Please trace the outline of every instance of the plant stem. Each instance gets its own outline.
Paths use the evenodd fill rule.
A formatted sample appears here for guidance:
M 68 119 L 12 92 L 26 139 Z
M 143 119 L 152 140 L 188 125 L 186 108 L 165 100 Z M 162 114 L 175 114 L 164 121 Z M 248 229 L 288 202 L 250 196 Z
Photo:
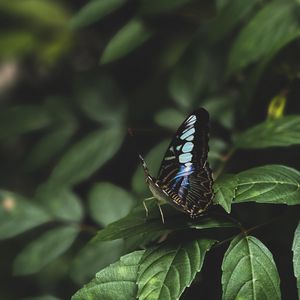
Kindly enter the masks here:
M 223 172 L 228 162 L 235 152 L 236 150 L 233 146 L 223 158 L 221 163 L 219 167 L 214 174 L 215 179 L 217 179 Z

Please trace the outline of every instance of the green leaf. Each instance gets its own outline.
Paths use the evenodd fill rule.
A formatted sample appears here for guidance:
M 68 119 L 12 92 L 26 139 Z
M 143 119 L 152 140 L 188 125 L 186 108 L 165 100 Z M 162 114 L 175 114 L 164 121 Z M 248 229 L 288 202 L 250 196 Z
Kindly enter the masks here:
M 124 133 L 122 129 L 115 127 L 108 129 L 103 129 L 95 131 L 87 136 L 71 148 L 62 158 L 54 169 L 49 180 L 49 184 L 52 184 L 56 186 L 66 186 L 75 184 L 86 179 L 98 169 L 104 165 L 109 159 L 111 159 L 118 150 L 122 143 L 124 137 Z
M 183 121 L 184 121 L 185 117 L 182 113 L 175 109 L 167 109 L 160 111 L 156 114 L 154 118 L 156 123 L 160 126 L 168 129 L 176 131 L 177 129 Z
M 242 172 L 237 175 L 238 181 L 238 185 L 235 194 L 234 203 L 246 202 L 253 201 L 261 203 L 283 204 L 292 205 L 300 204 L 300 173 L 296 170 L 292 168 L 280 165 L 268 165 L 254 168 Z
M 214 43 L 219 41 L 228 35 L 237 24 L 246 19 L 248 15 L 252 12 L 255 6 L 260 0 L 245 1 L 241 0 L 230 0 L 222 8 L 217 17 L 209 24 L 208 33 L 208 38 L 211 43 Z
M 280 292 L 280 281 L 276 266 L 271 253 L 259 240 L 251 236 L 242 237 L 238 236 L 231 243 L 225 254 L 222 265 L 223 274 L 222 275 L 223 297 L 224 300 L 239 299 L 267 299 L 272 300 L 281 299 Z
M 140 234 L 152 234 L 156 232 L 160 232 L 170 230 L 181 230 L 190 228 L 202 230 L 203 229 L 223 227 L 234 227 L 235 225 L 221 218 L 218 219 L 214 218 L 204 217 L 193 220 L 188 217 L 167 204 L 162 206 L 163 214 L 164 214 L 165 222 L 163 225 L 157 205 L 155 202 L 147 203 L 148 211 L 148 218 L 146 216 L 144 207 L 138 207 L 132 211 L 129 215 L 109 225 L 105 228 L 99 231 L 97 235 L 94 237 L 94 241 L 102 241 L 113 240 L 121 238 L 126 238 L 136 236 Z
M 297 18 L 297 14 L 295 14 L 295 3 L 283 1 L 274 1 L 264 6 L 240 32 L 234 43 L 229 55 L 228 72 L 230 74 L 239 70 L 260 59 L 268 56 L 269 54 L 279 50 L 287 44 L 299 36 L 300 32 Z
M 178 299 L 181 295 L 186 287 L 190 286 L 196 274 L 201 270 L 206 253 L 216 241 L 203 239 L 183 243 L 169 244 L 164 244 L 154 248 L 146 250 L 140 262 L 140 266 L 138 274 L 138 300 L 148 299 L 165 300 Z
M 212 56 L 212 54 L 203 49 L 203 44 L 197 43 L 199 44 L 193 43 L 188 48 L 180 62 L 176 67 L 170 79 L 168 87 L 172 99 L 184 110 L 189 111 L 193 107 L 197 106 L 202 94 L 206 91 L 212 89 L 216 84 L 221 73 L 219 69 L 218 61 L 216 60 L 216 56 Z
M 85 115 L 90 119 L 94 121 L 104 123 L 108 126 L 122 125 L 124 120 L 125 112 L 125 108 L 124 101 L 123 97 L 119 91 L 117 86 L 114 81 L 109 78 L 110 77 L 102 76 L 99 78 L 87 78 L 83 85 L 81 81 L 75 83 L 76 96 L 78 104 Z
M 227 213 L 230 213 L 232 200 L 236 197 L 235 193 L 238 186 L 238 180 L 237 176 L 230 174 L 226 174 L 223 176 L 215 182 L 213 187 L 215 194 L 214 202 L 220 205 L 224 208 Z
M 299 300 L 300 298 L 300 222 L 297 227 L 294 235 L 294 239 L 292 248 L 293 252 L 293 260 L 294 274 L 297 279 L 298 294 Z
M 133 206 L 134 200 L 132 196 L 125 190 L 113 184 L 106 182 L 102 182 L 94 185 L 89 194 L 89 209 L 91 217 L 97 222 L 105 226 L 119 219 L 125 217 L 129 213 Z
M 52 188 L 54 187 L 43 185 L 38 188 L 35 198 L 36 197 L 39 202 L 47 212 L 53 216 L 53 219 L 69 221 L 78 222 L 83 218 L 83 207 L 81 202 L 77 195 L 70 190 L 66 189 L 56 190 Z
M 192 1 L 193 0 L 139 0 L 140 4 L 140 7 L 139 12 L 143 14 L 154 14 L 168 12 L 181 7 L 182 6 Z
M 0 190 L 0 239 L 4 239 L 12 237 L 45 223 L 51 220 L 51 216 L 44 210 L 38 206 L 21 196 L 4 190 Z
M 111 263 L 117 261 L 120 257 L 123 251 L 123 240 L 114 240 L 116 241 L 99 242 L 93 243 L 89 243 L 83 248 L 80 251 L 76 256 L 72 264 L 70 273 L 73 280 L 79 284 L 85 283 L 93 277 L 95 273 L 102 269 Z
M 17 136 L 18 135 L 37 130 L 41 129 L 51 124 L 51 119 L 49 113 L 41 107 L 30 105 L 22 106 L 17 106 L 5 109 L 1 109 L 0 116 L 0 139 Z
M 37 39 L 33 33 L 21 30 L 15 31 L 17 30 L 11 30 L 4 32 L 0 32 L 0 58 L 6 61 L 13 60 L 17 58 L 22 57 L 28 54 L 36 47 L 38 42 Z M 4 113 L 3 111 L 3 115 L 5 115 Z
M 29 244 L 16 258 L 14 262 L 14 274 L 19 275 L 26 275 L 35 273 L 39 271 L 44 267 L 68 250 L 74 241 L 78 233 L 78 229 L 74 227 L 63 227 L 50 230 L 34 241 Z
M 273 120 L 268 120 L 256 126 L 249 129 L 243 133 L 235 137 L 234 143 L 236 148 L 255 148 L 278 147 L 283 147 L 292 145 L 296 144 L 300 144 L 300 116 L 296 115 L 288 116 Z
M 27 170 L 32 171 L 37 169 L 43 166 L 47 163 L 67 145 L 71 139 L 75 132 L 75 126 L 66 126 L 63 128 L 55 129 L 48 134 L 44 136 L 34 145 L 25 162 Z
M 211 119 L 216 121 L 225 127 L 225 128 L 230 129 L 233 127 L 234 123 L 234 111 L 236 103 L 236 99 L 229 97 L 216 97 L 212 98 L 208 98 L 200 104 L 208 111 L 209 111 L 210 117 Z
M 17 18 L 26 20 L 31 23 L 38 23 L 38 25 L 56 27 L 62 28 L 68 20 L 68 12 L 65 10 L 63 5 L 61 5 L 57 2 L 50 0 L 42 0 L 44 1 L 36 0 L 25 0 L 21 1 L 11 1 L 13 2 L 1 1 L 0 6 L 1 10 Z
M 158 172 L 164 154 L 167 149 L 168 145 L 170 141 L 169 140 L 165 140 L 157 145 L 146 155 L 145 160 L 149 168 L 150 172 L 153 176 L 156 176 Z M 148 191 L 148 195 L 150 191 L 145 181 L 145 177 L 143 169 L 141 165 L 139 164 L 136 171 L 135 172 L 132 179 L 132 187 L 135 192 L 140 195 L 145 195 Z
M 222 153 L 226 150 L 227 146 L 227 144 L 222 140 L 218 138 L 210 138 L 209 143 L 209 145 L 208 160 L 211 168 L 214 169 L 218 163 L 224 159 Z
M 74 295 L 71 300 L 113 299 L 119 300 L 124 299 L 136 299 L 137 289 L 136 283 L 138 270 L 140 261 L 144 251 L 137 251 L 124 256 L 117 262 L 102 270 L 96 274 L 96 278 L 86 285 L 81 289 Z
M 103 18 L 119 8 L 127 1 L 123 0 L 93 0 L 91 1 L 90 1 L 82 7 L 78 13 L 73 17 L 70 23 L 71 28 L 76 29 L 84 27 L 94 23 L 101 20 Z
M 128 23 L 119 31 L 116 34 L 109 42 L 104 51 L 101 58 L 101 63 L 104 64 L 117 60 L 131 52 L 148 40 L 152 36 L 152 32 L 148 29 L 142 21 L 137 19 L 133 19 Z

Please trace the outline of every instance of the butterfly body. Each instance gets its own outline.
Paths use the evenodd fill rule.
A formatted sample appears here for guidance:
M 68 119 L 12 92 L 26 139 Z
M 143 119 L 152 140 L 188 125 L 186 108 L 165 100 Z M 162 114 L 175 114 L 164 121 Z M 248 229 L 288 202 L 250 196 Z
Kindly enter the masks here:
M 202 214 L 210 204 L 214 195 L 212 187 L 213 183 L 212 174 L 207 161 L 208 147 L 208 128 L 209 116 L 207 110 L 200 108 L 188 116 L 178 129 L 167 150 L 161 165 L 157 179 L 151 176 L 144 161 L 141 156 L 146 177 L 146 181 L 154 197 L 161 201 L 166 201 L 181 211 L 188 214 L 192 219 Z

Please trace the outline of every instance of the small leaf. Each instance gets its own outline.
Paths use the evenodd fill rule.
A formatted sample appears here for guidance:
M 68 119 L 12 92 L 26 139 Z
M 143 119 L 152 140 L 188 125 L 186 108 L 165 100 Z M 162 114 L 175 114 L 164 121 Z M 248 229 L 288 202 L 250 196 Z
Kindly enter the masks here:
M 203 239 L 183 243 L 169 244 L 164 244 L 157 247 L 146 250 L 140 262 L 140 266 L 138 274 L 138 300 L 148 299 L 165 300 L 178 299 L 181 295 L 186 287 L 190 286 L 196 274 L 201 270 L 206 253 L 216 241 Z
M 137 19 L 133 19 L 128 23 L 110 40 L 103 53 L 100 62 L 104 64 L 114 61 L 126 55 L 134 50 L 148 40 L 152 36 L 152 32 L 148 29 L 142 21 Z
M 165 140 L 157 145 L 146 155 L 145 160 L 149 168 L 150 172 L 153 176 L 156 176 L 157 174 L 165 152 L 167 149 L 168 145 L 170 141 L 169 140 Z M 139 164 L 136 171 L 133 176 L 132 181 L 132 187 L 135 192 L 140 195 L 145 195 L 149 189 L 145 181 L 145 177 L 142 166 Z
M 176 131 L 177 129 L 183 121 L 184 121 L 185 117 L 182 113 L 175 109 L 166 109 L 159 112 L 155 115 L 155 122 L 162 127 Z
M 76 29 L 84 27 L 94 23 L 101 20 L 104 17 L 108 15 L 122 6 L 126 1 L 124 0 L 94 0 L 90 1 L 82 7 L 78 13 L 73 17 L 70 23 L 71 28 Z
M 271 253 L 259 240 L 251 236 L 242 237 L 238 236 L 231 243 L 225 254 L 222 265 L 223 274 L 222 275 L 223 297 L 224 300 L 241 299 L 267 299 L 272 300 L 281 299 L 280 292 L 280 282 L 277 269 Z
M 29 244 L 16 258 L 14 262 L 14 274 L 19 275 L 23 275 L 32 274 L 37 272 L 61 255 L 71 246 L 75 239 L 78 233 L 78 229 L 74 227 L 63 227 L 59 228 L 50 230 L 34 241 Z
M 297 227 L 294 235 L 294 239 L 292 248 L 293 252 L 293 260 L 294 274 L 297 280 L 298 294 L 299 300 L 300 298 L 300 222 Z
M 194 107 L 199 105 L 198 102 L 204 92 L 213 88 L 221 75 L 222 74 L 219 69 L 219 61 L 207 51 L 203 50 L 203 44 L 197 43 L 199 44 L 192 43 L 189 47 L 180 61 L 175 68 L 168 85 L 169 92 L 172 98 L 183 110 L 187 111 Z
M 23 106 L 17 106 L 1 110 L 0 115 L 0 139 L 11 137 L 33 131 L 41 129 L 51 124 L 51 118 L 48 112 L 42 108 L 37 106 L 25 105 Z
M 113 184 L 104 182 L 94 185 L 90 192 L 89 197 L 89 207 L 90 213 L 93 219 L 100 224 L 105 226 L 117 220 L 126 216 L 129 212 L 133 206 L 134 200 L 132 196 L 125 190 Z
M 9 3 L 5 1 L 0 1 L 0 8 L 8 14 L 10 14 L 15 17 L 22 20 L 23 19 L 31 23 L 36 23 L 40 26 L 45 26 L 58 27 L 61 29 L 65 24 L 68 19 L 68 12 L 65 10 L 63 5 L 57 2 L 49 0 L 42 0 L 44 1 L 36 0 L 24 0 L 22 1 L 14 1 Z
M 25 163 L 27 170 L 33 171 L 49 162 L 50 159 L 58 153 L 68 144 L 75 132 L 75 126 L 66 126 L 63 128 L 55 129 L 48 134 L 42 137 L 34 146 L 30 153 L 29 153 Z
M 287 98 L 286 93 L 285 91 L 277 95 L 273 98 L 269 104 L 268 109 L 268 119 L 277 119 L 282 117 L 283 115 L 286 104 Z
M 190 228 L 202 230 L 203 229 L 223 227 L 235 227 L 235 224 L 219 218 L 218 219 L 214 218 L 204 217 L 193 220 L 187 216 L 176 210 L 169 205 L 162 205 L 162 208 L 165 220 L 164 225 L 162 222 L 160 213 L 156 203 L 154 201 L 149 204 L 147 202 L 148 213 L 148 217 L 146 217 L 144 207 L 138 207 L 132 211 L 129 215 L 109 225 L 105 229 L 100 230 L 94 238 L 94 241 L 102 241 L 113 240 L 121 238 L 126 238 L 136 236 L 140 234 L 153 234 L 156 232 L 161 232 L 169 230 L 181 230 Z
M 283 204 L 292 205 L 300 204 L 300 173 L 295 169 L 280 165 L 267 165 L 265 166 L 253 168 L 242 172 L 237 175 L 238 181 L 238 186 L 235 193 L 234 203 L 246 202 L 253 201 L 261 203 Z
M 124 133 L 122 129 L 115 127 L 108 129 L 104 129 L 98 130 L 90 134 L 72 147 L 62 158 L 54 169 L 49 179 L 49 183 L 58 186 L 66 186 L 75 184 L 86 179 L 109 160 L 112 158 L 119 149 L 124 137 Z
M 222 140 L 218 138 L 210 138 L 209 142 L 209 146 L 208 159 L 210 166 L 213 169 L 215 169 L 216 165 L 222 161 L 224 159 L 222 153 L 226 150 L 227 146 L 227 144 Z
M 120 125 L 123 123 L 126 110 L 123 97 L 119 91 L 117 86 L 115 82 L 106 76 L 102 76 L 99 78 L 89 78 L 89 77 L 85 80 L 84 84 L 80 81 L 75 83 L 76 97 L 80 108 L 83 112 L 90 120 L 101 123 L 107 125 L 107 127 L 111 126 Z
M 96 274 L 96 278 L 86 285 L 81 289 L 74 295 L 73 294 L 72 300 L 102 299 L 136 299 L 137 289 L 136 281 L 139 264 L 144 251 L 136 251 L 121 257 L 120 261 L 113 264 L 102 270 Z
M 235 99 L 234 98 L 226 97 L 215 97 L 213 98 L 209 98 L 204 101 L 203 101 L 201 105 L 208 111 L 209 111 L 210 117 L 212 120 L 216 121 L 225 127 L 229 129 L 233 127 L 234 123 L 234 110 L 236 103 Z
M 253 127 L 242 133 L 235 138 L 234 143 L 237 148 L 254 148 L 279 147 L 283 147 L 298 144 L 300 144 L 300 116 L 295 115 L 288 116 L 273 120 L 268 120 L 260 124 Z
M 235 198 L 235 193 L 238 186 L 238 180 L 236 176 L 231 174 L 226 174 L 223 176 L 215 182 L 213 187 L 215 194 L 214 202 L 220 205 L 224 208 L 227 213 L 230 213 L 231 209 L 231 204 L 232 200 Z
M 33 228 L 50 221 L 52 217 L 47 212 L 40 207 L 32 203 L 28 200 L 21 196 L 7 191 L 0 190 L 0 239 L 4 239 L 12 237 Z
M 242 0 L 230 0 L 224 5 L 216 18 L 209 24 L 208 33 L 208 38 L 211 43 L 216 43 L 222 39 L 231 32 L 234 27 L 242 21 L 246 19 L 248 15 L 252 12 L 255 6 L 260 0 L 254 0 L 246 2 Z
M 43 185 L 38 188 L 36 195 L 37 200 L 41 203 L 47 212 L 52 215 L 54 220 L 55 219 L 69 221 L 78 222 L 82 219 L 83 215 L 83 209 L 82 204 L 80 200 L 75 193 L 70 190 L 66 189 L 56 190 L 46 185 Z
M 121 240 L 114 240 L 116 241 L 99 242 L 93 243 L 89 243 L 83 248 L 79 252 L 76 256 L 72 264 L 70 273 L 73 280 L 78 283 L 81 284 L 85 283 L 93 277 L 95 273 L 99 271 L 111 263 L 117 261 L 120 257 L 123 251 L 123 246 L 124 242 Z
M 269 54 L 279 50 L 287 44 L 299 36 L 300 32 L 297 16 L 294 12 L 296 8 L 294 2 L 278 1 L 273 1 L 262 8 L 240 32 L 232 47 L 229 58 L 228 69 L 228 73 L 232 74 L 233 73 L 264 57 L 267 57 Z

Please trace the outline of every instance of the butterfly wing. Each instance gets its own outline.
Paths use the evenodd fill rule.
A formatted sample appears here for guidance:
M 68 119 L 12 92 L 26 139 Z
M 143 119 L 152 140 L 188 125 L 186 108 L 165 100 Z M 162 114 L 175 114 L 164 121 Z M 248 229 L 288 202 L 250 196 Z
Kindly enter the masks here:
M 212 174 L 207 161 L 208 148 L 209 120 L 209 114 L 205 109 L 199 108 L 186 118 L 177 131 L 167 150 L 161 165 L 157 180 L 162 189 L 166 191 L 174 202 L 174 204 L 192 216 L 201 213 L 208 206 L 213 196 L 212 183 L 213 185 Z

